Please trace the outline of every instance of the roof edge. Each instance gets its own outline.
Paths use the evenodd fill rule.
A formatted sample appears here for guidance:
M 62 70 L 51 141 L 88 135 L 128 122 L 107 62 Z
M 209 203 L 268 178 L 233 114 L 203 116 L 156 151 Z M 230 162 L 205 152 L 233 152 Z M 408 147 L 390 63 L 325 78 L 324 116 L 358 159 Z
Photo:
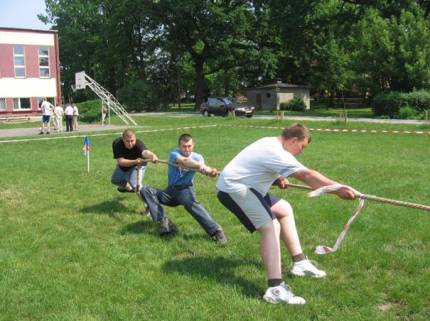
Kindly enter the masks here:
M 24 32 L 22 31 L 29 32 L 46 33 L 58 33 L 58 31 L 56 30 L 48 30 L 38 29 L 24 28 L 8 27 L 4 27 L 0 26 L 0 31 L 11 31 Z

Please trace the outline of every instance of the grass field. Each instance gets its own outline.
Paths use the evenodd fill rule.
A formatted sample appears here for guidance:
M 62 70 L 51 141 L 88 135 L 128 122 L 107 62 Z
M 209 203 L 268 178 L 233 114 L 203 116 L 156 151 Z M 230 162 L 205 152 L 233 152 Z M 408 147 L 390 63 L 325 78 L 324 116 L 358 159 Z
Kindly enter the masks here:
M 109 181 L 115 164 L 111 151 L 111 142 L 118 134 L 108 133 L 91 135 L 91 173 L 86 173 L 85 159 L 82 154 L 82 138 L 58 139 L 53 134 L 50 140 L 0 144 L 0 174 L 2 185 L 0 192 L 0 320 L 81 320 L 85 321 L 128 320 L 331 320 L 430 320 L 430 216 L 427 212 L 368 202 L 346 238 L 339 252 L 320 257 L 312 253 L 316 244 L 332 245 L 357 203 L 330 196 L 310 199 L 300 190 L 281 191 L 273 189 L 274 193 L 289 200 L 295 208 L 296 220 L 306 254 L 328 272 L 328 278 L 321 280 L 294 278 L 286 275 L 292 259 L 283 251 L 283 269 L 287 283 L 309 302 L 304 306 L 270 305 L 261 299 L 267 285 L 259 254 L 259 235 L 247 233 L 237 220 L 220 205 L 215 196 L 215 180 L 202 176 L 196 176 L 197 197 L 225 229 L 229 242 L 226 247 L 216 246 L 183 208 L 168 208 L 168 213 L 180 230 L 175 237 L 159 238 L 157 225 L 139 214 L 143 206 L 134 194 L 119 194 Z M 303 163 L 365 193 L 430 205 L 429 135 L 397 135 L 362 133 L 330 133 L 314 132 L 311 144 L 299 158 Z M 196 151 L 201 152 L 209 165 L 221 168 L 243 147 L 260 137 L 278 135 L 279 129 L 237 127 L 242 125 L 285 126 L 289 122 L 247 119 L 141 117 L 138 130 L 160 130 L 137 134 L 163 160 L 175 145 L 177 136 L 187 130 L 196 137 Z M 166 186 L 166 166 L 150 164 L 147 171 L 144 183 L 158 187 Z M 347 124 L 359 128 L 406 129 L 430 129 L 428 125 L 416 126 L 361 124 Z M 337 123 L 308 123 L 309 127 L 346 127 Z M 215 125 L 211 127 L 179 129 L 175 127 Z

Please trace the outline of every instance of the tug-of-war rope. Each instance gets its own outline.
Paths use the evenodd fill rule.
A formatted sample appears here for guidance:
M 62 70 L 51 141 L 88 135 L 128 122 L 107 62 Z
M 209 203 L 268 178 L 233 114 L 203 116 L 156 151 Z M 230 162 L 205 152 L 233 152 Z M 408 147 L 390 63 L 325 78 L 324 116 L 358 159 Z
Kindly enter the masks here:
M 398 206 L 429 211 L 430 211 L 430 206 L 398 200 L 386 198 L 374 195 L 364 194 L 347 185 L 337 184 L 324 186 L 314 190 L 311 187 L 304 185 L 288 183 L 288 187 L 311 191 L 308 194 L 309 197 L 316 197 L 328 193 L 335 192 L 341 188 L 346 187 L 352 190 L 358 200 L 358 204 L 336 240 L 334 245 L 331 247 L 324 245 L 320 245 L 316 246 L 315 251 L 316 254 L 321 255 L 336 252 L 339 248 L 349 229 L 360 213 L 364 206 L 365 200 L 369 200 L 382 203 Z M 157 160 L 157 163 L 165 164 L 179 168 L 184 168 L 179 165 L 165 160 Z M 220 175 L 220 172 L 216 170 L 216 175 Z M 137 192 L 139 191 L 139 187 L 137 187 Z M 145 161 L 151 162 L 149 159 Z M 188 169 L 192 171 L 196 169 Z

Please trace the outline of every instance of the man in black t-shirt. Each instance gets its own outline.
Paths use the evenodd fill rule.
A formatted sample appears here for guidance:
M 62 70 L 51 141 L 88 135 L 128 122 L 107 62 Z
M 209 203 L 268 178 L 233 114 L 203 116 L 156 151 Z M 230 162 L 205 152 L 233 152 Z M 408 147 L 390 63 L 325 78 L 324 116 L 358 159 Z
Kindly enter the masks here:
M 155 163 L 159 158 L 147 148 L 143 142 L 137 139 L 134 130 L 130 129 L 126 129 L 123 133 L 122 136 L 113 141 L 112 146 L 113 152 L 113 156 L 117 161 L 117 165 L 113 173 L 111 180 L 112 184 L 117 185 L 120 192 L 133 192 L 136 190 L 136 186 L 142 186 L 142 183 L 146 168 L 147 163 L 143 160 L 149 160 Z M 137 180 L 137 171 L 140 170 L 139 183 Z
M 112 184 L 117 185 L 120 192 L 135 192 L 137 186 L 141 187 L 147 164 L 144 160 L 148 160 L 154 163 L 158 162 L 158 157 L 146 147 L 144 143 L 136 138 L 135 130 L 127 129 L 123 132 L 122 136 L 113 141 L 112 147 L 113 151 L 113 156 L 118 162 L 111 179 Z M 160 235 L 164 235 L 173 233 L 176 231 L 176 227 L 170 219 L 165 215 L 160 215 L 156 218 L 152 219 L 160 224 Z M 137 171 L 140 171 L 139 182 L 137 180 Z

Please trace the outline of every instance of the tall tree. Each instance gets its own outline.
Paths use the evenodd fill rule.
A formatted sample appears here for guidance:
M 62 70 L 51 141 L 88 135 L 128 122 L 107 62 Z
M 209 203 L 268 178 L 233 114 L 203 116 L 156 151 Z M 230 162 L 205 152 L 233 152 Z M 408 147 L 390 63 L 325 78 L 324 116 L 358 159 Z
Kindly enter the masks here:
M 234 67 L 227 58 L 231 57 L 234 50 L 244 47 L 244 37 L 249 26 L 249 18 L 252 13 L 249 1 L 239 0 L 226 0 L 222 1 L 212 0 L 185 0 L 181 1 L 171 0 L 153 1 L 153 8 L 161 29 L 163 30 L 166 41 L 165 45 L 181 55 L 188 53 L 192 61 L 195 72 L 195 103 L 196 109 L 203 101 L 207 90 L 205 77 L 205 73 L 213 73 L 215 69 L 221 69 L 217 62 L 221 60 L 224 65 L 223 69 Z M 212 59 L 211 70 L 205 70 L 205 64 Z

